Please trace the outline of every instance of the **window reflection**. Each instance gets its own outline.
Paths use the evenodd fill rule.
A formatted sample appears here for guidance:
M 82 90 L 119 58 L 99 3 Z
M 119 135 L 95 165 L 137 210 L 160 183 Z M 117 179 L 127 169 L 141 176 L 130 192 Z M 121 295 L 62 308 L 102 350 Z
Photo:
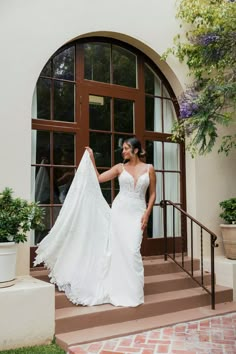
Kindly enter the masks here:
M 54 164 L 59 165 L 74 165 L 75 163 L 75 153 L 74 138 L 74 134 L 72 133 L 62 133 L 57 132 L 53 133 L 53 146 Z
M 134 127 L 134 106 L 133 102 L 128 100 L 122 99 L 114 99 L 114 123 L 115 131 L 120 132 L 122 132 L 133 133 Z
M 64 121 L 73 122 L 74 120 L 74 84 L 72 83 L 58 81 L 54 81 L 54 120 L 60 121 Z
M 146 93 L 157 96 L 161 96 L 161 82 L 160 80 L 150 67 L 146 64 L 145 63 L 144 69 L 145 87 L 145 93 Z
M 34 102 L 34 106 L 35 106 L 33 111 L 36 113 L 36 117 L 34 113 L 33 114 L 33 118 L 36 118 L 50 120 L 50 110 L 51 90 L 51 80 L 49 79 L 39 78 L 38 82 L 37 83 L 37 97 L 35 98 L 36 102 Z
M 103 130 L 110 130 L 111 128 L 111 98 L 107 97 L 98 96 L 90 95 L 89 98 L 89 121 L 90 129 Z
M 33 143 L 35 144 L 36 152 L 36 160 L 34 156 L 32 156 L 32 163 L 43 164 L 50 164 L 50 132 L 46 131 L 36 131 L 34 135 L 33 136 L 35 140 Z
M 150 131 L 161 132 L 162 132 L 162 106 L 161 99 L 159 98 L 154 97 L 146 96 L 145 103 L 145 110 L 146 116 L 145 114 L 146 124 L 146 130 Z
M 96 164 L 98 167 L 102 167 L 111 166 L 111 135 L 107 134 L 91 132 L 90 135 L 90 145 L 94 152 L 94 156 L 95 158 Z
M 88 80 L 100 81 L 101 82 L 110 83 L 110 49 L 111 45 L 104 43 L 88 43 L 84 45 L 84 78 Z
M 63 204 L 64 201 L 68 192 L 74 177 L 75 172 L 74 168 L 67 168 L 64 167 L 60 168 L 54 168 L 54 204 Z
M 136 55 L 125 49 L 115 45 L 112 45 L 112 61 L 113 75 L 113 79 L 112 83 L 114 84 L 137 88 L 136 87 L 136 71 L 137 73 L 136 64 Z
M 53 58 L 53 77 L 68 80 L 74 80 L 74 65 L 75 67 L 74 54 L 75 50 L 73 45 L 72 47 L 68 48 L 61 52 Z
M 172 127 L 177 118 L 176 115 L 173 103 L 171 100 L 163 99 L 163 107 L 164 125 L 164 132 L 167 133 L 171 133 Z

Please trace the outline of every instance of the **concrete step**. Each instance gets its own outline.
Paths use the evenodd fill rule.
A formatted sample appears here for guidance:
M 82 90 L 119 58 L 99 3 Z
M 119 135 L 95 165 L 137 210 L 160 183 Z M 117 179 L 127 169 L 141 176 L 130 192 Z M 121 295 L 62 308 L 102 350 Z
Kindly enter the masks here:
M 168 292 L 180 289 L 186 289 L 196 287 L 199 285 L 189 277 L 186 273 L 182 272 L 178 272 L 176 273 L 164 274 L 148 276 L 145 276 L 144 293 L 146 295 Z M 55 295 L 55 305 L 56 309 L 74 306 L 67 298 L 63 292 L 59 292 L 56 288 Z M 210 285 L 211 278 L 209 273 L 204 273 L 204 282 L 205 286 Z M 201 276 L 200 271 L 195 271 L 194 276 L 200 281 Z
M 158 257 L 156 258 L 152 257 L 149 259 L 145 258 L 143 259 L 144 271 L 144 275 L 146 276 L 161 275 L 171 273 L 177 273 L 182 272 L 181 268 L 176 265 L 172 260 L 164 261 L 164 257 Z M 31 276 L 44 281 L 50 281 L 48 277 L 49 271 L 49 270 L 40 267 L 39 269 L 37 268 L 32 268 L 31 271 Z M 191 266 L 191 262 L 190 258 L 186 257 L 185 256 L 184 263 L 184 264 L 187 270 L 190 270 Z M 195 259 L 193 261 L 193 269 L 194 271 L 199 270 L 199 260 Z M 181 257 L 176 257 L 176 261 L 180 262 L 182 261 Z
M 212 310 L 210 306 L 206 306 L 159 315 L 118 323 L 92 327 L 65 333 L 57 334 L 56 339 L 57 344 L 67 351 L 75 345 L 99 341 L 111 338 L 126 336 L 130 334 L 139 333 L 158 328 L 173 325 L 178 323 L 201 319 L 236 311 L 236 302 L 225 302 L 217 305 L 215 310 Z
M 178 311 L 210 305 L 210 296 L 201 288 L 194 288 L 149 295 L 145 296 L 145 300 L 144 304 L 134 308 L 128 307 L 115 307 L 109 304 L 89 307 L 77 306 L 62 308 L 56 310 L 56 334 L 64 333 L 94 327 L 108 325 L 114 323 L 118 323 L 165 314 Z M 232 289 L 227 288 L 220 286 L 216 286 L 216 303 L 219 303 L 232 301 L 233 295 Z

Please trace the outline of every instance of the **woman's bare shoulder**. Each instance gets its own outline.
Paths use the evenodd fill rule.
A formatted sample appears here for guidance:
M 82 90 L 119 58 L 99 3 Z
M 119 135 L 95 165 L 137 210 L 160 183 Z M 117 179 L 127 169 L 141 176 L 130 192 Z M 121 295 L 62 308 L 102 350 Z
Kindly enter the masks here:
M 122 172 L 123 168 L 123 163 L 119 163 L 113 166 L 113 167 L 118 173 L 119 174 Z

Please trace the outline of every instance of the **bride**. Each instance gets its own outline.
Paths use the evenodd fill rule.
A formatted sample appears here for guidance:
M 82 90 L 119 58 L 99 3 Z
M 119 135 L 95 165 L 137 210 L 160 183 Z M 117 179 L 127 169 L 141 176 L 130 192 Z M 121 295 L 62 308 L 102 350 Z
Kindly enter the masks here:
M 144 302 L 144 295 L 143 291 L 144 283 L 143 265 L 140 250 L 143 232 L 146 227 L 156 196 L 156 178 L 153 166 L 142 163 L 141 158 L 144 154 L 140 142 L 135 137 L 126 139 L 123 143 L 122 153 L 125 163 L 116 165 L 102 174 L 98 174 L 92 149 L 87 147 L 57 220 L 50 232 L 41 242 L 37 250 L 37 254 L 34 265 L 39 264 L 43 262 L 50 271 L 51 282 L 56 284 L 60 290 L 65 292 L 66 296 L 75 304 L 89 305 L 89 306 L 107 303 L 117 306 L 136 307 Z M 111 209 L 103 197 L 99 184 L 111 180 L 118 177 L 120 190 L 114 201 Z M 148 186 L 149 190 L 148 205 L 145 199 Z

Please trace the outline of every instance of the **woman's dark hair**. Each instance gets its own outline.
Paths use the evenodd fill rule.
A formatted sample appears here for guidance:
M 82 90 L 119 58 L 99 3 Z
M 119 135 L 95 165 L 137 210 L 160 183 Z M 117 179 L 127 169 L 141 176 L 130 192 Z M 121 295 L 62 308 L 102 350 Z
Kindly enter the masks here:
M 125 143 L 129 145 L 131 147 L 133 154 L 135 149 L 138 149 L 137 155 L 139 158 L 143 158 L 146 154 L 144 150 L 142 148 L 140 141 L 135 137 L 129 137 L 131 138 L 127 138 L 123 140 L 123 144 Z

